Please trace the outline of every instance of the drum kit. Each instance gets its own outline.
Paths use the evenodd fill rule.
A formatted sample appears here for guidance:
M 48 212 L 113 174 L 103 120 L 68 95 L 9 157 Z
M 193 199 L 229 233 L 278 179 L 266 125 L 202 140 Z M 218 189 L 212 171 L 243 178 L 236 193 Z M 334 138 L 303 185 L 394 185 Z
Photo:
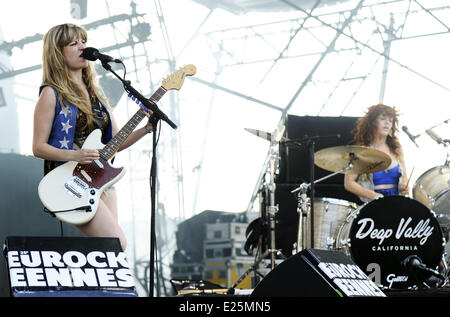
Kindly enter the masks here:
M 434 167 L 422 174 L 416 181 L 412 189 L 413 196 L 386 196 L 364 203 L 359 206 L 355 203 L 335 198 L 307 196 L 314 183 L 319 183 L 337 174 L 369 174 L 387 169 L 391 163 L 391 158 L 383 152 L 372 148 L 361 146 L 337 146 L 320 150 L 314 153 L 314 165 L 332 173 L 320 179 L 301 184 L 290 193 L 297 195 L 297 211 L 299 218 L 297 239 L 293 253 L 301 251 L 306 248 L 320 249 L 344 252 L 377 284 L 384 289 L 418 289 L 434 287 L 448 287 L 448 269 L 445 251 L 445 247 L 449 239 L 448 232 L 450 221 L 450 167 L 449 154 L 444 165 Z M 275 244 L 274 239 L 275 222 L 274 218 L 277 211 L 274 201 L 275 185 L 274 174 L 278 157 L 274 144 L 282 138 L 275 139 L 270 133 L 246 129 L 252 133 L 271 141 L 270 162 L 264 188 L 269 189 L 271 199 L 266 207 L 270 225 L 270 246 L 262 258 L 271 253 L 272 269 L 274 265 Z M 443 146 L 450 147 L 450 140 L 444 140 Z

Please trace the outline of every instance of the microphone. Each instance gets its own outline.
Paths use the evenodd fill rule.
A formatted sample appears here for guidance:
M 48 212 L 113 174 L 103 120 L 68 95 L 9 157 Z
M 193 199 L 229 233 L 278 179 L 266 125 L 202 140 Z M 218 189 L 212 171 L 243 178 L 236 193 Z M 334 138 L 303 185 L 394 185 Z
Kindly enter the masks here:
M 416 146 L 416 147 L 420 148 L 419 147 L 415 141 L 415 140 L 419 135 L 416 136 L 412 135 L 412 134 L 409 130 L 407 126 L 402 126 L 402 130 L 406 133 L 409 138 Z
M 115 62 L 116 63 L 121 63 L 122 61 L 118 59 L 116 59 L 108 55 L 107 55 L 100 53 L 98 49 L 91 47 L 86 47 L 83 51 L 81 55 L 81 57 L 83 57 L 88 60 L 92 61 L 96 61 L 98 58 L 103 63 Z
M 439 144 L 441 144 L 443 142 L 442 138 L 438 136 L 435 132 L 430 129 L 425 130 L 425 132 L 435 141 Z
M 440 279 L 445 280 L 445 277 L 443 276 L 438 272 L 434 270 L 427 267 L 417 255 L 410 255 L 402 261 L 402 265 L 409 271 L 414 273 L 418 273 L 420 272 L 429 274 L 439 278 Z

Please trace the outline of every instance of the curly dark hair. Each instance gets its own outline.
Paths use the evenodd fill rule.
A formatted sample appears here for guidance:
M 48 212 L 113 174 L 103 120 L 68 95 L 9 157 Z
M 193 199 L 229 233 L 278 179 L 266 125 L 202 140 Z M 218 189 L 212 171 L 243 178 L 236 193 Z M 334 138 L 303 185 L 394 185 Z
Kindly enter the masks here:
M 354 141 L 356 145 L 366 146 L 370 146 L 374 139 L 374 134 L 377 128 L 376 124 L 376 120 L 379 115 L 384 115 L 388 117 L 392 118 L 393 122 L 392 130 L 391 134 L 387 136 L 386 142 L 391 151 L 397 156 L 401 155 L 400 154 L 400 144 L 396 134 L 398 130 L 398 114 L 397 110 L 393 107 L 388 106 L 383 104 L 377 104 L 369 107 L 365 115 L 357 120 L 356 126 L 353 132 L 354 134 Z

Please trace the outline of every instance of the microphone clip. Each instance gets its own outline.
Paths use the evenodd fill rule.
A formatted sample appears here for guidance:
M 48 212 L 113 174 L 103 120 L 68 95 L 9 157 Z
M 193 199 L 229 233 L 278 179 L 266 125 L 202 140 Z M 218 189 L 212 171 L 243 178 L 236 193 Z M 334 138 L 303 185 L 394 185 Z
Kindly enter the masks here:
M 417 279 L 420 277 L 421 280 L 424 281 L 432 276 L 444 281 L 447 279 L 437 271 L 428 267 L 424 264 L 419 256 L 415 255 L 411 255 L 402 260 L 402 265 L 413 277 Z
M 409 130 L 407 126 L 402 126 L 402 129 L 409 138 L 416 146 L 418 149 L 419 147 L 420 146 L 416 143 L 415 139 L 419 137 L 420 135 L 421 134 L 415 135 L 413 135 Z

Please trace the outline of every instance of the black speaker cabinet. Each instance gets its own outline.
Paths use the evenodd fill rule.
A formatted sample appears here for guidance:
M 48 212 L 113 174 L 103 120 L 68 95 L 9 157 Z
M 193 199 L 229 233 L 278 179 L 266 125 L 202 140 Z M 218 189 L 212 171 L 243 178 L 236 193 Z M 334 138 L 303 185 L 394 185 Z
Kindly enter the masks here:
M 22 297 L 137 297 L 134 278 L 124 253 L 117 238 L 58 237 L 27 237 L 11 236 L 6 238 L 4 249 L 4 262 L 3 296 Z
M 358 117 L 321 117 L 288 115 L 286 122 L 286 130 L 285 135 L 292 140 L 302 140 L 310 137 L 314 137 L 314 144 L 315 152 L 325 148 L 337 146 L 350 145 L 353 141 L 353 136 L 352 131 L 355 127 Z M 311 165 L 309 149 L 307 141 L 303 141 L 301 146 L 284 143 L 280 145 L 280 172 L 276 183 L 295 184 L 299 184 L 303 182 L 310 182 L 310 169 Z M 328 184 L 343 184 L 343 175 L 338 174 L 320 183 L 321 185 Z M 316 180 L 330 174 L 331 173 L 314 165 L 314 174 Z
M 251 295 L 253 297 L 385 297 L 385 295 L 348 256 L 341 252 L 315 249 L 306 249 L 289 258 L 281 263 L 265 276 L 263 280 L 257 285 Z

